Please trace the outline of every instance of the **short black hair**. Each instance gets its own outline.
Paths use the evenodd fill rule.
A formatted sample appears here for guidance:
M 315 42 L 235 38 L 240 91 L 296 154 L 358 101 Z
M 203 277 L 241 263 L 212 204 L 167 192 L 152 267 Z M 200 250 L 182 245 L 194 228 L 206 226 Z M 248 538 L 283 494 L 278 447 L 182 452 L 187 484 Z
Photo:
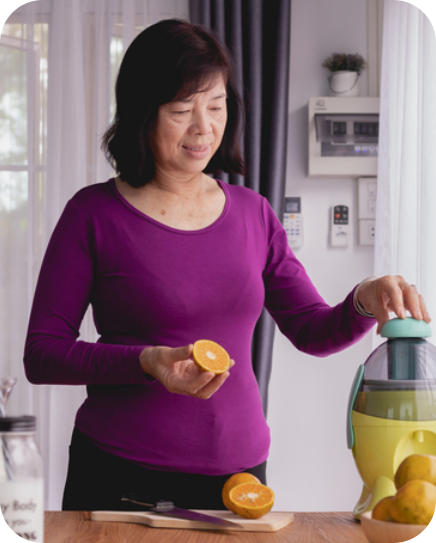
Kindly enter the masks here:
M 202 89 L 216 75 L 222 74 L 226 83 L 228 119 L 221 144 L 204 171 L 214 174 L 223 171 L 243 174 L 245 170 L 244 162 L 241 154 L 239 129 L 243 118 L 242 102 L 234 83 L 230 56 L 227 50 L 212 33 L 199 26 L 179 19 L 166 19 L 148 27 L 135 38 L 128 48 L 121 63 L 115 87 L 116 99 L 116 111 L 114 120 L 102 138 L 102 148 L 106 157 L 123 181 L 134 187 L 142 187 L 154 177 L 155 163 L 150 144 L 150 140 L 160 106 L 175 99 L 183 99 Z

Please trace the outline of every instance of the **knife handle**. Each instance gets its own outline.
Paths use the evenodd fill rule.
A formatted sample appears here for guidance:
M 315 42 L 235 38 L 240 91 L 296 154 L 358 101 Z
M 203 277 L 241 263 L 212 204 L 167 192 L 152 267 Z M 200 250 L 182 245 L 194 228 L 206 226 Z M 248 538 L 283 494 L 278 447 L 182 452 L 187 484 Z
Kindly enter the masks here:
M 127 496 L 122 496 L 121 501 L 133 503 L 141 506 L 149 510 L 154 511 L 160 513 L 164 513 L 174 509 L 175 505 L 172 501 L 164 500 L 160 500 L 156 502 L 149 503 L 144 501 L 139 500 L 135 498 Z

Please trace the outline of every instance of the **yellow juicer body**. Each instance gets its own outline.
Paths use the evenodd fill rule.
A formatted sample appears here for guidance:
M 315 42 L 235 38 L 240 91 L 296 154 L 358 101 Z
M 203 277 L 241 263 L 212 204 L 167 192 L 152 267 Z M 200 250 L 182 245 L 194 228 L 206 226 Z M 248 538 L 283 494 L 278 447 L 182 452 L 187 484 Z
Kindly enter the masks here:
M 411 454 L 418 453 L 436 455 L 436 420 L 409 421 L 388 419 L 369 415 L 352 410 L 352 421 L 354 432 L 354 444 L 352 451 L 359 473 L 364 483 L 361 496 L 353 511 L 354 517 L 359 518 L 363 512 L 372 510 L 378 501 L 383 498 L 395 494 L 394 476 L 397 469 L 402 460 Z
M 408 317 L 404 319 L 392 319 L 384 324 L 380 332 L 387 340 L 373 351 L 364 364 L 359 366 L 352 385 L 347 412 L 347 445 L 352 451 L 358 470 L 364 484 L 361 495 L 353 511 L 355 517 L 359 518 L 361 514 L 372 509 L 382 498 L 396 494 L 394 479 L 396 471 L 403 460 L 411 454 L 436 454 L 436 346 L 423 339 L 432 335 L 428 323 Z

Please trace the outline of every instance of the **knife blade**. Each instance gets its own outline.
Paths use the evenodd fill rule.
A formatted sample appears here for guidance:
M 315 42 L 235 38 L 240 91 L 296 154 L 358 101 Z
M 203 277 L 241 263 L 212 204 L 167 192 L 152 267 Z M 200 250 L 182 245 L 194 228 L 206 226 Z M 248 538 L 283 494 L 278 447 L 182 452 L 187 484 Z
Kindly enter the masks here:
M 120 500 L 139 505 L 152 512 L 166 516 L 170 516 L 183 519 L 204 522 L 218 526 L 234 527 L 235 528 L 240 526 L 237 523 L 203 513 L 199 513 L 191 510 L 178 507 L 172 502 L 163 500 L 153 503 L 149 503 L 128 497 L 124 496 Z

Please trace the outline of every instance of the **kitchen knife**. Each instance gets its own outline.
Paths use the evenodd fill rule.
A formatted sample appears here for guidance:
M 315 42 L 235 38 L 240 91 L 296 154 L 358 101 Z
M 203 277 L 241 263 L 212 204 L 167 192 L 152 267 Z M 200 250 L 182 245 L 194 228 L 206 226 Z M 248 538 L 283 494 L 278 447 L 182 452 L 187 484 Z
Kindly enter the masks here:
M 173 502 L 163 500 L 152 503 L 145 502 L 125 496 L 122 496 L 121 501 L 133 503 L 139 505 L 149 511 L 166 516 L 170 516 L 184 519 L 209 523 L 216 526 L 235 527 L 239 526 L 237 523 L 223 519 L 214 516 L 201 513 L 187 509 L 177 507 Z

